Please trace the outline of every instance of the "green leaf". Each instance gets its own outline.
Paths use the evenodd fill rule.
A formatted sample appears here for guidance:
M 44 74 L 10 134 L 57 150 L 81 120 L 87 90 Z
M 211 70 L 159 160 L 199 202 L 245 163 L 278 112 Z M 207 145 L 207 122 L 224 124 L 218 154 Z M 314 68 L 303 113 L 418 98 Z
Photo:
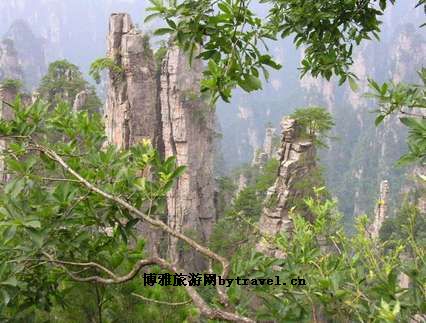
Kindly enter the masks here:
M 24 222 L 23 225 L 28 228 L 35 228 L 33 229 L 41 228 L 41 224 L 39 220 L 29 220 L 31 221 Z
M 146 23 L 147 23 L 151 21 L 156 19 L 157 18 L 161 17 L 161 14 L 159 13 L 154 13 L 149 15 L 144 19 L 145 24 Z
M 186 168 L 186 166 L 179 166 L 179 168 L 178 166 L 174 172 L 173 171 L 172 179 L 178 178 L 179 177 L 185 172 Z
M 154 35 L 159 36 L 160 36 L 174 32 L 174 30 L 170 28 L 160 28 L 156 30 L 155 29 Z
M 384 120 L 385 116 L 386 115 L 380 115 L 376 117 L 375 121 L 375 125 L 377 126 Z
M 400 118 L 401 123 L 402 123 L 406 126 L 410 128 L 414 128 L 418 126 L 417 121 L 415 118 L 403 117 Z
M 18 282 L 16 278 L 14 277 L 9 277 L 7 280 L 0 282 L 0 285 L 16 287 L 18 284 Z
M 218 6 L 221 10 L 223 12 L 229 15 L 229 16 L 232 15 L 232 11 L 231 10 L 226 3 L 222 2 L 218 4 Z
M 245 91 L 250 92 L 256 90 L 258 90 L 262 88 L 262 84 L 259 78 L 253 75 L 249 74 L 250 75 L 246 75 L 246 77 L 238 83 Z
M 5 187 L 4 191 L 7 195 L 8 193 L 12 199 L 16 198 L 22 191 L 24 189 L 25 185 L 25 179 L 21 178 L 20 179 L 16 179 L 9 182 Z
M 351 90 L 355 92 L 357 91 L 359 87 L 358 86 L 357 82 L 351 77 L 348 78 L 348 79 Z
M 3 241 L 5 244 L 9 242 L 9 241 L 13 239 L 16 233 L 17 227 L 16 225 L 11 225 L 5 229 L 3 233 L 3 237 L 4 241 Z
M 5 305 L 8 305 L 10 301 L 10 299 L 11 299 L 9 294 L 8 293 L 5 289 L 3 289 L 1 290 L 3 297 L 3 301 Z

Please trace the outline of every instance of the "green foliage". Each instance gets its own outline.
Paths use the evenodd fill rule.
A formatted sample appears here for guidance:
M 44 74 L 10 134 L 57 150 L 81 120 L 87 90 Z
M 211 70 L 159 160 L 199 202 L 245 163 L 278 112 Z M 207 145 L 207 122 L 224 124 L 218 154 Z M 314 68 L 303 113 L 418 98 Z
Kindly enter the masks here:
M 298 124 L 303 127 L 306 134 L 310 139 L 314 141 L 317 146 L 322 147 L 327 147 L 325 141 L 328 137 L 329 131 L 333 128 L 334 124 L 333 118 L 331 114 L 324 108 L 320 107 L 308 107 L 306 108 L 300 108 L 295 110 L 290 116 L 296 120 L 297 120 Z
M 89 92 L 89 96 L 86 105 L 84 109 L 94 112 L 98 111 L 102 104 L 97 96 L 94 88 L 85 81 L 82 74 L 77 66 L 65 60 L 60 60 L 54 62 L 49 65 L 48 71 L 41 81 L 38 91 L 43 99 L 44 99 L 54 106 L 60 102 L 65 101 L 72 104 L 77 94 L 82 91 L 85 90 Z
M 380 231 L 380 237 L 382 241 L 402 241 L 410 239 L 410 233 L 412 233 L 415 240 L 422 246 L 426 246 L 426 220 L 425 216 L 421 214 L 418 208 L 411 202 L 405 201 L 395 217 L 386 219 Z M 424 194 L 424 189 L 422 193 Z
M 372 92 L 366 94 L 367 96 L 378 100 L 379 107 L 377 111 L 378 114 L 375 122 L 376 126 L 383 122 L 386 117 L 396 113 L 404 115 L 400 119 L 401 123 L 405 125 L 409 130 L 408 145 L 408 153 L 402 156 L 399 161 L 400 165 L 415 162 L 424 163 L 426 160 L 426 117 L 422 112 L 426 107 L 426 70 L 424 67 L 418 74 L 423 84 L 412 84 L 388 82 L 380 85 L 370 78 L 369 83 Z
M 126 151 L 121 151 L 110 145 L 105 145 L 104 127 L 100 115 L 84 112 L 72 112 L 68 104 L 60 103 L 52 110 L 40 100 L 27 107 L 18 100 L 13 104 L 14 120 L 0 120 L 0 134 L 8 141 L 8 148 L 5 152 L 5 163 L 10 177 L 8 181 L 1 183 L 0 201 L 0 316 L 2 322 L 30 321 L 35 316 L 63 315 L 64 321 L 73 322 L 80 317 L 92 317 L 91 322 L 97 321 L 99 299 L 103 300 L 101 314 L 115 320 L 142 312 L 147 320 L 153 321 L 161 313 L 169 317 L 188 317 L 193 306 L 185 306 L 179 314 L 161 310 L 158 306 L 149 305 L 144 306 L 130 294 L 134 292 L 164 300 L 182 300 L 184 292 L 178 288 L 171 288 L 167 291 L 141 289 L 140 280 L 122 286 L 109 288 L 104 286 L 73 283 L 67 272 L 72 271 L 77 275 L 87 276 L 100 274 L 95 268 L 88 267 L 84 270 L 72 266 L 67 270 L 50 261 L 46 254 L 52 255 L 58 259 L 74 262 L 97 262 L 120 275 L 126 273 L 141 259 L 145 257 L 143 237 L 136 231 L 136 226 L 141 220 L 124 208 L 84 185 L 61 166 L 53 156 L 57 154 L 69 167 L 95 186 L 114 196 L 119 196 L 147 214 L 160 214 L 164 212 L 165 196 L 176 178 L 184 171 L 184 167 L 177 167 L 173 156 L 163 162 L 147 140 Z M 125 313 L 133 307 L 133 313 Z
M 276 237 L 264 237 L 274 246 L 286 254 L 285 259 L 270 258 L 257 253 L 253 250 L 240 248 L 233 260 L 233 275 L 243 277 L 279 277 L 281 284 L 285 281 L 286 285 L 276 286 L 261 285 L 255 286 L 236 286 L 230 291 L 236 304 L 248 315 L 260 321 L 303 322 L 312 322 L 323 316 L 334 322 L 408 322 L 413 315 L 425 312 L 424 304 L 425 294 L 424 286 L 426 279 L 424 249 L 415 238 L 404 241 L 397 240 L 390 250 L 388 244 L 369 239 L 366 230 L 368 225 L 367 217 L 358 217 L 356 234 L 350 237 L 345 235 L 341 222 L 341 217 L 337 211 L 335 202 L 325 199 L 320 190 L 316 190 L 316 196 L 305 199 L 305 205 L 314 216 L 314 221 L 308 221 L 296 211 L 291 216 L 294 227 L 290 236 L 281 234 Z M 399 287 L 398 275 L 402 272 L 407 273 L 413 283 L 409 290 Z M 399 258 L 403 249 L 417 244 L 412 258 L 405 260 Z M 291 279 L 298 277 L 306 279 L 306 285 L 301 286 L 290 285 Z
M 248 185 L 244 188 L 232 199 L 235 194 L 237 187 L 234 183 L 235 179 L 231 178 L 222 178 L 219 182 L 219 196 L 218 201 L 220 206 L 217 210 L 220 217 L 215 227 L 211 240 L 211 245 L 214 250 L 222 251 L 223 254 L 232 255 L 243 245 L 247 245 L 248 241 L 253 242 L 256 237 L 253 231 L 254 225 L 260 218 L 264 200 L 266 196 L 267 189 L 273 185 L 278 171 L 279 161 L 275 159 L 270 159 L 261 171 L 255 167 L 245 167 L 239 170 L 233 177 L 238 179 L 241 173 L 247 179 Z
M 99 84 L 101 80 L 101 72 L 104 70 L 108 70 L 112 73 L 117 76 L 120 76 L 123 72 L 123 68 L 116 63 L 113 59 L 106 57 L 97 59 L 91 64 L 89 74 L 95 81 Z
M 353 84 L 356 76 L 349 71 L 352 60 L 353 47 L 372 37 L 378 38 L 380 23 L 379 19 L 389 3 L 394 4 L 394 0 L 341 1 L 337 0 L 310 0 L 306 1 L 292 0 L 279 1 L 275 0 L 260 0 L 261 11 L 267 14 L 259 16 L 253 11 L 249 1 L 235 0 L 170 1 L 166 4 L 160 0 L 150 0 L 152 5 L 148 10 L 154 12 L 147 17 L 146 21 L 159 17 L 163 18 L 168 27 L 159 28 L 154 34 L 159 35 L 171 34 L 173 39 L 192 56 L 201 48 L 201 52 L 198 56 L 209 62 L 202 85 L 203 90 L 211 92 L 214 100 L 219 97 L 228 102 L 233 88 L 239 87 L 246 91 L 261 90 L 260 72 L 268 79 L 268 68 L 279 69 L 280 65 L 274 61 L 268 50 L 267 41 L 291 37 L 296 47 L 304 46 L 304 56 L 301 67 L 302 75 L 309 73 L 329 79 L 334 75 L 338 76 L 341 84 L 348 79 Z
M 22 81 L 15 79 L 5 79 L 0 83 L 0 87 L 4 89 L 9 89 L 18 92 L 23 88 L 23 84 Z

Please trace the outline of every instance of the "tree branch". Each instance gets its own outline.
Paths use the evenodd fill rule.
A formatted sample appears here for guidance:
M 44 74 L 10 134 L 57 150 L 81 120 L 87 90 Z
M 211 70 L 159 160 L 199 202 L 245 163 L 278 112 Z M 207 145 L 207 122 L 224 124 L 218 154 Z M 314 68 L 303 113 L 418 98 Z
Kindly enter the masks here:
M 129 273 L 123 276 L 118 276 L 99 264 L 91 262 L 85 263 L 71 262 L 54 259 L 53 256 L 45 252 L 42 253 L 48 258 L 48 261 L 63 269 L 73 280 L 80 282 L 93 282 L 105 284 L 118 284 L 126 282 L 134 278 L 144 266 L 156 265 L 175 273 L 185 273 L 184 271 L 180 271 L 173 265 L 161 258 L 157 257 L 141 260 L 137 263 Z M 193 286 L 187 285 L 183 286 L 194 304 L 200 311 L 203 315 L 211 319 L 220 319 L 235 322 L 254 323 L 255 321 L 249 318 L 218 309 L 211 308 L 198 293 Z M 89 266 L 97 268 L 107 273 L 112 278 L 104 278 L 99 276 L 83 277 L 78 277 L 64 265 L 68 265 L 85 267 Z M 164 304 L 160 301 L 156 301 L 151 299 L 146 299 L 142 296 L 137 294 L 132 295 L 160 304 Z M 184 305 L 183 303 L 164 303 L 167 305 L 174 304 L 173 306 Z
M 142 295 L 134 293 L 132 293 L 132 295 L 141 299 L 145 301 L 150 302 L 161 305 L 174 306 L 180 306 L 189 304 L 193 301 L 192 300 L 188 300 L 183 302 L 168 302 L 152 299 L 145 297 Z
M 175 237 L 184 241 L 200 253 L 207 257 L 215 260 L 222 264 L 222 269 L 221 276 L 223 280 L 228 276 L 230 268 L 229 260 L 215 253 L 208 248 L 201 245 L 194 240 L 181 233 L 174 230 L 168 226 L 168 225 L 161 221 L 148 216 L 124 200 L 105 192 L 92 184 L 71 168 L 56 152 L 46 147 L 37 144 L 33 144 L 34 149 L 38 150 L 46 154 L 46 156 L 60 164 L 64 170 L 72 175 L 83 185 L 91 191 L 103 196 L 103 197 L 116 203 L 150 224 L 161 229 L 162 230 Z M 226 306 L 228 305 L 228 300 L 226 292 L 219 286 L 216 286 L 217 291 L 220 298 L 221 303 Z

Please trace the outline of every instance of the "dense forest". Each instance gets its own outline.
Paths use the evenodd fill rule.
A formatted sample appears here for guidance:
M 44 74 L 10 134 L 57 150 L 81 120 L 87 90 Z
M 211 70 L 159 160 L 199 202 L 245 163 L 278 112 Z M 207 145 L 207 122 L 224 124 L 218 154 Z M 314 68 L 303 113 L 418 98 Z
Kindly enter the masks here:
M 426 322 L 426 74 L 426 0 L 197 0 L 86 0 L 10 0 L 0 4 L 0 322 L 129 322 Z

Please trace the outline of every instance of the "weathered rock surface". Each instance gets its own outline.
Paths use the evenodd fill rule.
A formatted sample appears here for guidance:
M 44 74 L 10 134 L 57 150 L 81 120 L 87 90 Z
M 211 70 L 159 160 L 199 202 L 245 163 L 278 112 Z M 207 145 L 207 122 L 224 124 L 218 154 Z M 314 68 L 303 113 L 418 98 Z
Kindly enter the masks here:
M 302 130 L 294 119 L 286 117 L 281 121 L 282 133 L 282 138 L 281 149 L 279 150 L 280 162 L 278 176 L 274 184 L 268 191 L 263 210 L 259 223 L 259 227 L 262 235 L 273 237 L 280 233 L 287 233 L 291 235 L 293 227 L 290 211 L 292 207 L 292 202 L 304 194 L 299 189 L 296 184 L 307 177 L 316 165 L 315 160 L 316 150 L 312 141 L 301 138 Z M 270 256 L 280 258 L 286 257 L 285 255 L 267 242 L 266 239 L 262 239 L 257 246 L 257 250 Z
M 82 110 L 86 104 L 88 99 L 89 94 L 85 89 L 77 94 L 74 100 L 73 106 L 73 110 L 74 112 L 78 112 Z
M 201 96 L 199 87 L 202 74 L 202 65 L 200 61 L 194 60 L 191 67 L 184 52 L 176 47 L 171 47 L 168 52 L 163 62 L 161 74 L 161 90 L 160 95 L 163 130 L 162 129 L 165 152 L 165 157 L 176 156 L 178 165 L 188 166 L 186 172 L 178 179 L 177 183 L 167 196 L 168 225 L 177 231 L 185 233 L 201 241 L 207 241 L 210 235 L 215 218 L 214 203 L 213 155 L 214 145 L 214 109 L 206 103 Z M 197 255 L 179 250 L 178 241 L 171 237 L 169 245 L 169 256 L 174 260 L 182 260 L 185 264 L 190 263 L 198 267 L 202 266 L 201 260 Z
M 130 15 L 122 13 L 111 14 L 109 26 L 107 57 L 113 60 L 122 69 L 121 73 L 109 71 L 107 97 L 105 111 L 106 130 L 108 141 L 114 144 L 119 148 L 126 149 L 145 139 L 150 140 L 156 149 L 160 149 L 161 139 L 161 123 L 160 108 L 157 103 L 157 88 L 156 69 L 152 51 L 149 46 L 147 38 L 133 25 Z M 138 229 L 141 235 L 145 237 L 147 244 L 147 249 L 150 254 L 155 255 L 159 254 L 159 233 L 151 226 L 140 222 Z M 75 109 L 81 103 L 79 99 L 84 99 L 84 94 L 76 96 Z
M 200 241 L 206 242 L 210 235 L 215 217 L 214 197 L 213 158 L 215 131 L 215 122 L 214 109 L 205 102 L 200 93 L 200 81 L 202 77 L 202 63 L 195 59 L 191 67 L 186 56 L 180 49 L 173 47 L 168 50 L 159 72 L 155 65 L 155 61 L 147 39 L 132 23 L 130 16 L 126 14 L 113 14 L 110 19 L 108 42 L 108 57 L 124 70 L 120 73 L 110 72 L 105 115 L 106 129 L 109 142 L 126 149 L 144 139 L 149 139 L 165 158 L 175 156 L 178 164 L 188 167 L 167 196 L 167 221 L 169 226 Z M 174 261 L 178 261 L 192 269 L 203 268 L 204 263 L 198 254 L 184 251 L 175 238 L 170 238 L 168 245 L 168 255 Z M 160 239 L 152 229 L 141 226 L 140 233 L 147 237 L 149 251 L 155 254 L 164 250 L 158 250 Z
M 28 89 L 33 89 L 38 86 L 41 79 L 46 72 L 47 68 L 44 47 L 44 40 L 35 36 L 31 29 L 26 21 L 18 19 L 14 21 L 5 35 L 5 39 L 12 40 L 14 44 L 22 71 L 22 79 Z
M 263 152 L 267 154 L 268 158 L 271 158 L 273 154 L 273 140 L 276 130 L 275 128 L 270 128 L 270 127 L 266 129 L 266 133 L 263 146 Z
M 9 39 L 5 39 L 0 42 L 0 81 L 7 79 L 16 79 L 23 80 L 23 73 L 21 67 L 19 63 L 18 54 L 14 45 L 13 41 Z
M 114 60 L 116 64 L 122 67 L 123 73 L 110 72 L 109 83 L 105 112 L 107 134 L 109 141 L 121 148 L 127 148 L 144 139 L 149 139 L 156 148 L 161 140 L 161 119 L 157 102 L 157 91 L 156 70 L 152 51 L 149 46 L 147 38 L 133 24 L 129 14 L 111 14 L 109 25 L 108 46 L 108 57 Z
M 380 193 L 379 198 L 376 205 L 374 215 L 375 213 L 374 220 L 369 229 L 370 236 L 376 240 L 379 236 L 380 230 L 387 216 L 388 203 L 389 187 L 389 183 L 386 179 L 380 183 Z

